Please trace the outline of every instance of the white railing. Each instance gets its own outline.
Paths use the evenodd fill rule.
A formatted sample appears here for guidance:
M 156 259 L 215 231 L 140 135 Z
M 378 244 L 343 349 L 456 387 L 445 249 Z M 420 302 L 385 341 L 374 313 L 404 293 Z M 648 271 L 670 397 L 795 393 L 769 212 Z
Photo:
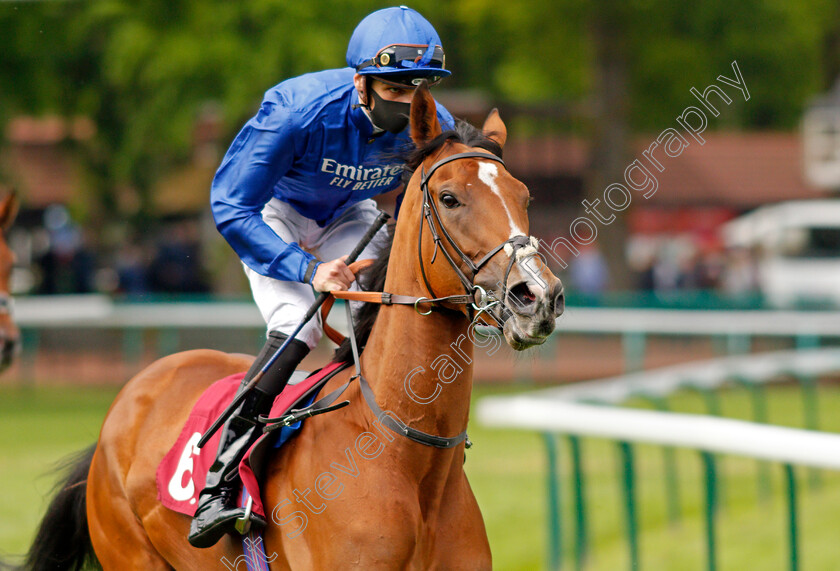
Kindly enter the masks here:
M 557 321 L 557 333 L 574 333 L 692 335 L 797 336 L 801 335 L 840 336 L 840 311 L 807 312 L 803 311 L 753 310 L 749 311 L 594 308 L 570 307 Z M 121 303 L 102 295 L 67 295 L 63 296 L 24 296 L 16 298 L 15 307 L 16 320 L 25 327 L 45 326 L 56 327 L 83 325 L 93 327 L 135 326 L 184 327 L 261 327 L 263 323 L 255 305 L 249 301 L 234 302 L 216 301 L 209 302 L 149 303 Z M 335 319 L 340 324 L 342 312 L 336 312 Z
M 729 454 L 783 463 L 840 470 L 840 434 L 826 433 L 699 415 L 620 408 L 543 399 L 536 397 L 521 396 L 517 397 L 487 397 L 478 403 L 478 420 L 487 426 L 525 429 L 612 439 L 619 441 L 689 448 L 702 451 Z
M 714 390 L 726 382 L 737 381 L 753 389 L 753 415 L 760 420 L 766 420 L 762 388 L 765 383 L 783 378 L 794 378 L 802 385 L 806 425 L 817 429 L 815 383 L 817 378 L 840 371 L 840 349 L 825 348 L 728 357 L 591 381 L 512 396 L 482 398 L 477 405 L 477 419 L 486 426 L 540 431 L 544 436 L 548 454 L 549 569 L 559 569 L 562 561 L 560 512 L 558 507 L 559 487 L 557 472 L 557 433 L 568 436 L 572 452 L 571 471 L 575 489 L 575 564 L 580 569 L 586 556 L 588 518 L 583 488 L 584 472 L 581 465 L 579 437 L 597 437 L 616 441 L 623 459 L 624 498 L 631 569 L 639 569 L 633 443 L 661 445 L 665 454 L 665 488 L 669 517 L 679 512 L 676 490 L 676 469 L 672 448 L 683 448 L 699 451 L 705 467 L 707 569 L 714 570 L 717 564 L 715 523 L 719 499 L 715 454 L 730 454 L 783 465 L 787 484 L 789 547 L 789 569 L 799 569 L 795 465 L 840 471 L 840 434 L 790 428 L 711 416 L 613 407 L 632 397 L 648 398 L 661 406 L 666 396 L 682 388 L 693 388 L 711 397 Z M 768 489 L 766 470 L 759 471 L 759 488 Z

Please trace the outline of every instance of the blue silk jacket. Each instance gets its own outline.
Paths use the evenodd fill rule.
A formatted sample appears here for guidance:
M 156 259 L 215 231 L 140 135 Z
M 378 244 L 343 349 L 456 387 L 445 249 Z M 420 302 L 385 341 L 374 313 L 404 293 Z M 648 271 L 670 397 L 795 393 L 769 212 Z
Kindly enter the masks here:
M 357 202 L 399 187 L 402 168 L 401 154 L 413 147 L 407 129 L 397 135 L 387 132 L 374 136 L 372 124 L 361 108 L 353 106 L 359 101 L 353 82 L 354 69 L 344 68 L 313 73 L 287 80 L 268 90 L 256 116 L 249 120 L 231 144 L 215 176 L 211 191 L 211 207 L 217 227 L 245 264 L 260 274 L 281 280 L 302 282 L 308 265 L 315 258 L 296 243 L 287 244 L 262 220 L 261 211 L 269 200 L 276 197 L 323 228 Z M 453 118 L 445 108 L 438 104 L 438 117 L 444 130 L 454 128 Z

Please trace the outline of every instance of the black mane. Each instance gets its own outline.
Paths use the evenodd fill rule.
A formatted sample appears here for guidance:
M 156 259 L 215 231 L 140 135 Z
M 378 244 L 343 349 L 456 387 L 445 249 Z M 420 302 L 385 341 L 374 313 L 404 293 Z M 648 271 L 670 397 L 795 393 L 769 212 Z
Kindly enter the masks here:
M 405 166 L 403 173 L 403 182 L 406 186 L 414 171 L 419 167 L 423 160 L 449 142 L 460 143 L 470 147 L 482 148 L 501 158 L 502 150 L 500 145 L 483 134 L 480 130 L 465 122 L 458 120 L 454 130 L 445 131 L 421 147 L 416 148 L 404 158 Z M 389 227 L 389 240 L 372 266 L 363 272 L 358 280 L 361 289 L 365 291 L 383 291 L 393 238 L 393 230 Z M 354 315 L 354 326 L 360 351 L 367 342 L 370 333 L 379 311 L 380 304 L 366 303 Z M 352 361 L 352 348 L 348 338 L 335 350 L 334 361 Z

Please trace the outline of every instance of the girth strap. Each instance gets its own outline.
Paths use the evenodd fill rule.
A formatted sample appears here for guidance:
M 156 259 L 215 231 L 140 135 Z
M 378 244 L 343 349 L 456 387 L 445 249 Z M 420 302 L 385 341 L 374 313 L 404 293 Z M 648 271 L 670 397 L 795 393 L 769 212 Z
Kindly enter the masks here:
M 266 433 L 284 427 L 289 427 L 301 420 L 307 418 L 342 408 L 350 404 L 348 400 L 333 404 L 349 386 L 352 381 L 352 379 L 341 386 L 312 404 L 300 409 L 291 409 L 284 415 L 280 417 L 272 418 L 262 415 L 258 416 L 258 421 L 267 425 L 262 431 Z

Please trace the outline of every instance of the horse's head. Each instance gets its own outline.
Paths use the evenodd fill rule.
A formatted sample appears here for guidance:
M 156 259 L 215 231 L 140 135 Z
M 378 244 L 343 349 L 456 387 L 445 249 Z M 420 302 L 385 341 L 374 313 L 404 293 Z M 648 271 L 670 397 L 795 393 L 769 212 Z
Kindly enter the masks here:
M 481 131 L 463 126 L 456 132 L 443 133 L 437 117 L 435 101 L 424 84 L 417 88 L 412 100 L 410 121 L 412 137 L 418 148 L 413 175 L 408 185 L 402 215 L 420 218 L 418 273 L 430 295 L 436 297 L 468 294 L 476 304 L 459 306 L 471 319 L 489 307 L 481 316 L 482 321 L 499 324 L 509 345 L 518 351 L 542 343 L 555 328 L 555 319 L 562 313 L 564 306 L 563 285 L 536 256 L 536 240 L 529 237 L 528 205 L 530 198 L 528 188 L 508 172 L 500 157 L 506 138 L 506 127 L 496 111 L 491 112 Z
M 4 370 L 12 363 L 20 343 L 20 332 L 11 315 L 11 293 L 10 284 L 15 255 L 7 244 L 5 236 L 8 229 L 16 217 L 19 205 L 16 193 L 10 192 L 0 202 L 0 371 Z

